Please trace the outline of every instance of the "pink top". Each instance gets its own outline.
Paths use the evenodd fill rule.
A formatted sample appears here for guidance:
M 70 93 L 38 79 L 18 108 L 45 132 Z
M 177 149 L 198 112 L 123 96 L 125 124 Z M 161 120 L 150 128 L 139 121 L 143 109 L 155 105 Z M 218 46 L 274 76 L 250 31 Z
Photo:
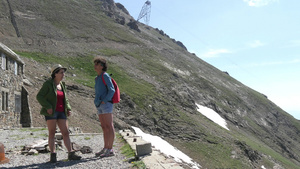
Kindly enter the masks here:
M 59 112 L 64 112 L 65 111 L 64 106 L 64 95 L 63 91 L 57 90 L 57 98 L 56 111 Z

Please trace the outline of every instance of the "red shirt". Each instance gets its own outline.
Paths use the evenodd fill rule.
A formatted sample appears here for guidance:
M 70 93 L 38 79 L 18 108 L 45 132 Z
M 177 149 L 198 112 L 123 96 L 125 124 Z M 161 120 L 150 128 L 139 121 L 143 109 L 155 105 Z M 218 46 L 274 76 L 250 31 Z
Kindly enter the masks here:
M 63 91 L 57 90 L 57 98 L 56 111 L 59 112 L 64 112 L 65 111 L 64 106 L 64 95 Z

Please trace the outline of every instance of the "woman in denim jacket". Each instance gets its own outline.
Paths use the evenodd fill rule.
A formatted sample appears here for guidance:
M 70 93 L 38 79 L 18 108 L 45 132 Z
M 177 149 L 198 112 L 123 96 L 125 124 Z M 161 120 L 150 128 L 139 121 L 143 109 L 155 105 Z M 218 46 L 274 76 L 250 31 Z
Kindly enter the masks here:
M 104 142 L 104 148 L 99 152 L 95 154 L 96 156 L 101 158 L 105 157 L 114 156 L 113 148 L 112 150 L 115 134 L 115 132 L 113 122 L 113 105 L 111 101 L 113 96 L 115 92 L 115 90 L 110 77 L 106 72 L 107 70 L 107 63 L 105 59 L 101 57 L 95 57 L 94 60 L 94 68 L 97 73 L 97 77 L 95 79 L 95 96 L 94 103 L 97 109 L 99 118 L 103 132 Z M 103 79 L 105 81 L 106 85 L 103 83 Z

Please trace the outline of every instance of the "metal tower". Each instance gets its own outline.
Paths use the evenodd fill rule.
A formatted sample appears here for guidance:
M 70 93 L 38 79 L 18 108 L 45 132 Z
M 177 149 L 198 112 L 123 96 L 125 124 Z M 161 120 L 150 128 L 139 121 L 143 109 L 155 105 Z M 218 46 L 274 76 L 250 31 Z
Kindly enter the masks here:
M 150 20 L 151 6 L 151 2 L 148 0 L 147 0 L 142 8 L 142 9 L 138 17 L 137 21 L 138 21 L 143 18 L 144 18 L 145 23 L 148 25 Z

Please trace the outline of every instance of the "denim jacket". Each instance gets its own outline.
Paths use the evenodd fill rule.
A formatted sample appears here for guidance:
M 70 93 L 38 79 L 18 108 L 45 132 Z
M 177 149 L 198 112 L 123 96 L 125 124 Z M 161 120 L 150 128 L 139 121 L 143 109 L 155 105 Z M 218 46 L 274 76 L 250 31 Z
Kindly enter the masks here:
M 112 100 L 112 98 L 115 92 L 115 90 L 110 77 L 106 72 L 103 72 L 95 78 L 95 96 L 94 103 L 96 107 L 100 106 L 101 102 L 104 101 L 102 102 L 106 103 Z M 102 77 L 103 74 L 103 77 L 107 86 L 107 88 L 103 82 Z

